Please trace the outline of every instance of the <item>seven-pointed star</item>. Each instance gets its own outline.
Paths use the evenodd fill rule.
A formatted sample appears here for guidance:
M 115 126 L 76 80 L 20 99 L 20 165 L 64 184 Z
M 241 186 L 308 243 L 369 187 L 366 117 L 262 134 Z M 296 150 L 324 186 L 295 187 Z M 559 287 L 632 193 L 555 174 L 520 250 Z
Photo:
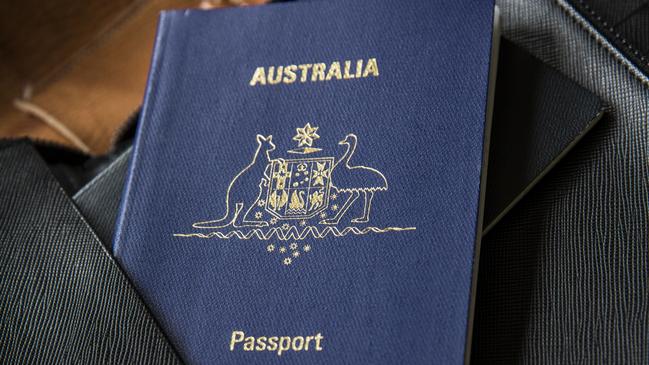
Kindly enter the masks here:
M 321 137 L 316 133 L 319 127 L 312 127 L 309 122 L 302 128 L 296 128 L 297 134 L 292 139 L 299 142 L 298 147 L 307 146 L 312 146 L 314 140 Z

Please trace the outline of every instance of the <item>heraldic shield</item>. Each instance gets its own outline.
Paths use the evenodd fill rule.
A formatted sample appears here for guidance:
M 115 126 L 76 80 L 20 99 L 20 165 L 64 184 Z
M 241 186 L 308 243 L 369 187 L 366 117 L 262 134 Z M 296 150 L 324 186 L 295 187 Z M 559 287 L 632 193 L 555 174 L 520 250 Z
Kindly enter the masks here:
M 265 210 L 278 219 L 309 219 L 328 209 L 331 184 L 330 176 L 334 165 L 334 157 L 293 159 L 283 160 L 273 160 L 270 165 L 270 181 L 265 199 Z

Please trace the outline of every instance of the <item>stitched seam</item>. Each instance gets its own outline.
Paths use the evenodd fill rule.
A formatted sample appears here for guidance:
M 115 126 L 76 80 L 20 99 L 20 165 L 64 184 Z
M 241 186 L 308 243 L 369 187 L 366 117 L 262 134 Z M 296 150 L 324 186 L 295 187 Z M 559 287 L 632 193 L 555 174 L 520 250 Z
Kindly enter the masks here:
M 591 25 L 586 19 L 569 4 L 564 1 L 566 0 L 555 0 L 555 2 L 567 16 L 568 16 L 575 22 L 593 38 L 599 46 L 605 50 L 638 81 L 644 86 L 649 89 L 649 79 L 647 79 L 643 72 L 639 70 L 636 66 L 615 48 L 606 37 L 601 34 L 595 29 Z
M 615 39 L 620 41 L 625 48 L 636 56 L 640 58 L 641 63 L 645 66 L 649 66 L 649 62 L 648 62 L 646 57 L 624 37 L 622 36 L 620 32 L 616 32 L 614 26 L 609 26 L 607 22 L 599 15 L 583 0 L 576 0 L 581 4 L 585 11 L 595 18 L 590 20 L 598 23 L 599 26 L 610 33 Z M 644 4 L 634 11 L 635 12 L 648 4 Z

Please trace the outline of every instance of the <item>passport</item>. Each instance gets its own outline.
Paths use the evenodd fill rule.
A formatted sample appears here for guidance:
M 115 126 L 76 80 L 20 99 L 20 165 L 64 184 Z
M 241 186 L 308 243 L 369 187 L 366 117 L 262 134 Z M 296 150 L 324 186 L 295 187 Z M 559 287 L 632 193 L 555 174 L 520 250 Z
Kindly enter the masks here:
M 481 226 L 497 40 L 494 36 L 494 4 L 488 1 L 459 0 L 455 2 L 356 0 L 269 4 L 265 6 L 206 11 L 192 10 L 162 12 L 147 87 L 112 247 L 116 258 L 185 362 L 192 363 L 337 363 L 463 363 L 468 357 Z

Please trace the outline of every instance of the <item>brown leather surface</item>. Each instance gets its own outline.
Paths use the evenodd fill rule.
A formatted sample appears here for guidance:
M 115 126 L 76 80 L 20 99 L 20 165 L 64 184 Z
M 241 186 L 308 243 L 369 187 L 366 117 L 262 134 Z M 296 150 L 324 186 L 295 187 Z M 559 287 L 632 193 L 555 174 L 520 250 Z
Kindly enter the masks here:
M 3 2 L 0 6 L 0 136 L 22 136 L 29 135 L 62 143 L 67 142 L 57 132 L 37 119 L 27 118 L 13 107 L 12 100 L 20 96 L 25 85 L 33 85 L 37 90 L 53 75 L 71 62 L 77 52 L 96 38 L 98 34 L 112 26 L 116 20 L 139 0 L 92 1 L 64 0 L 53 2 L 44 2 L 31 0 L 16 2 Z
M 28 83 L 33 85 L 33 94 L 29 101 L 46 111 L 73 132 L 88 146 L 93 154 L 102 154 L 110 149 L 115 134 L 124 122 L 140 105 L 145 87 L 158 14 L 162 9 L 196 7 L 201 3 L 196 0 L 120 0 L 109 5 L 100 1 L 65 0 L 59 7 L 70 6 L 62 10 L 53 6 L 41 7 L 37 4 L 3 5 L 0 10 L 6 10 L 0 18 L 0 23 L 6 22 L 0 28 L 0 137 L 29 137 L 33 139 L 52 141 L 74 147 L 69 141 L 41 120 L 16 109 L 11 102 L 21 96 L 23 87 Z M 25 33 L 22 42 L 11 38 L 21 32 Z M 27 6 L 37 9 L 35 16 L 29 13 Z M 215 6 L 228 5 L 223 2 L 211 1 Z M 22 18 L 29 19 L 21 24 Z

